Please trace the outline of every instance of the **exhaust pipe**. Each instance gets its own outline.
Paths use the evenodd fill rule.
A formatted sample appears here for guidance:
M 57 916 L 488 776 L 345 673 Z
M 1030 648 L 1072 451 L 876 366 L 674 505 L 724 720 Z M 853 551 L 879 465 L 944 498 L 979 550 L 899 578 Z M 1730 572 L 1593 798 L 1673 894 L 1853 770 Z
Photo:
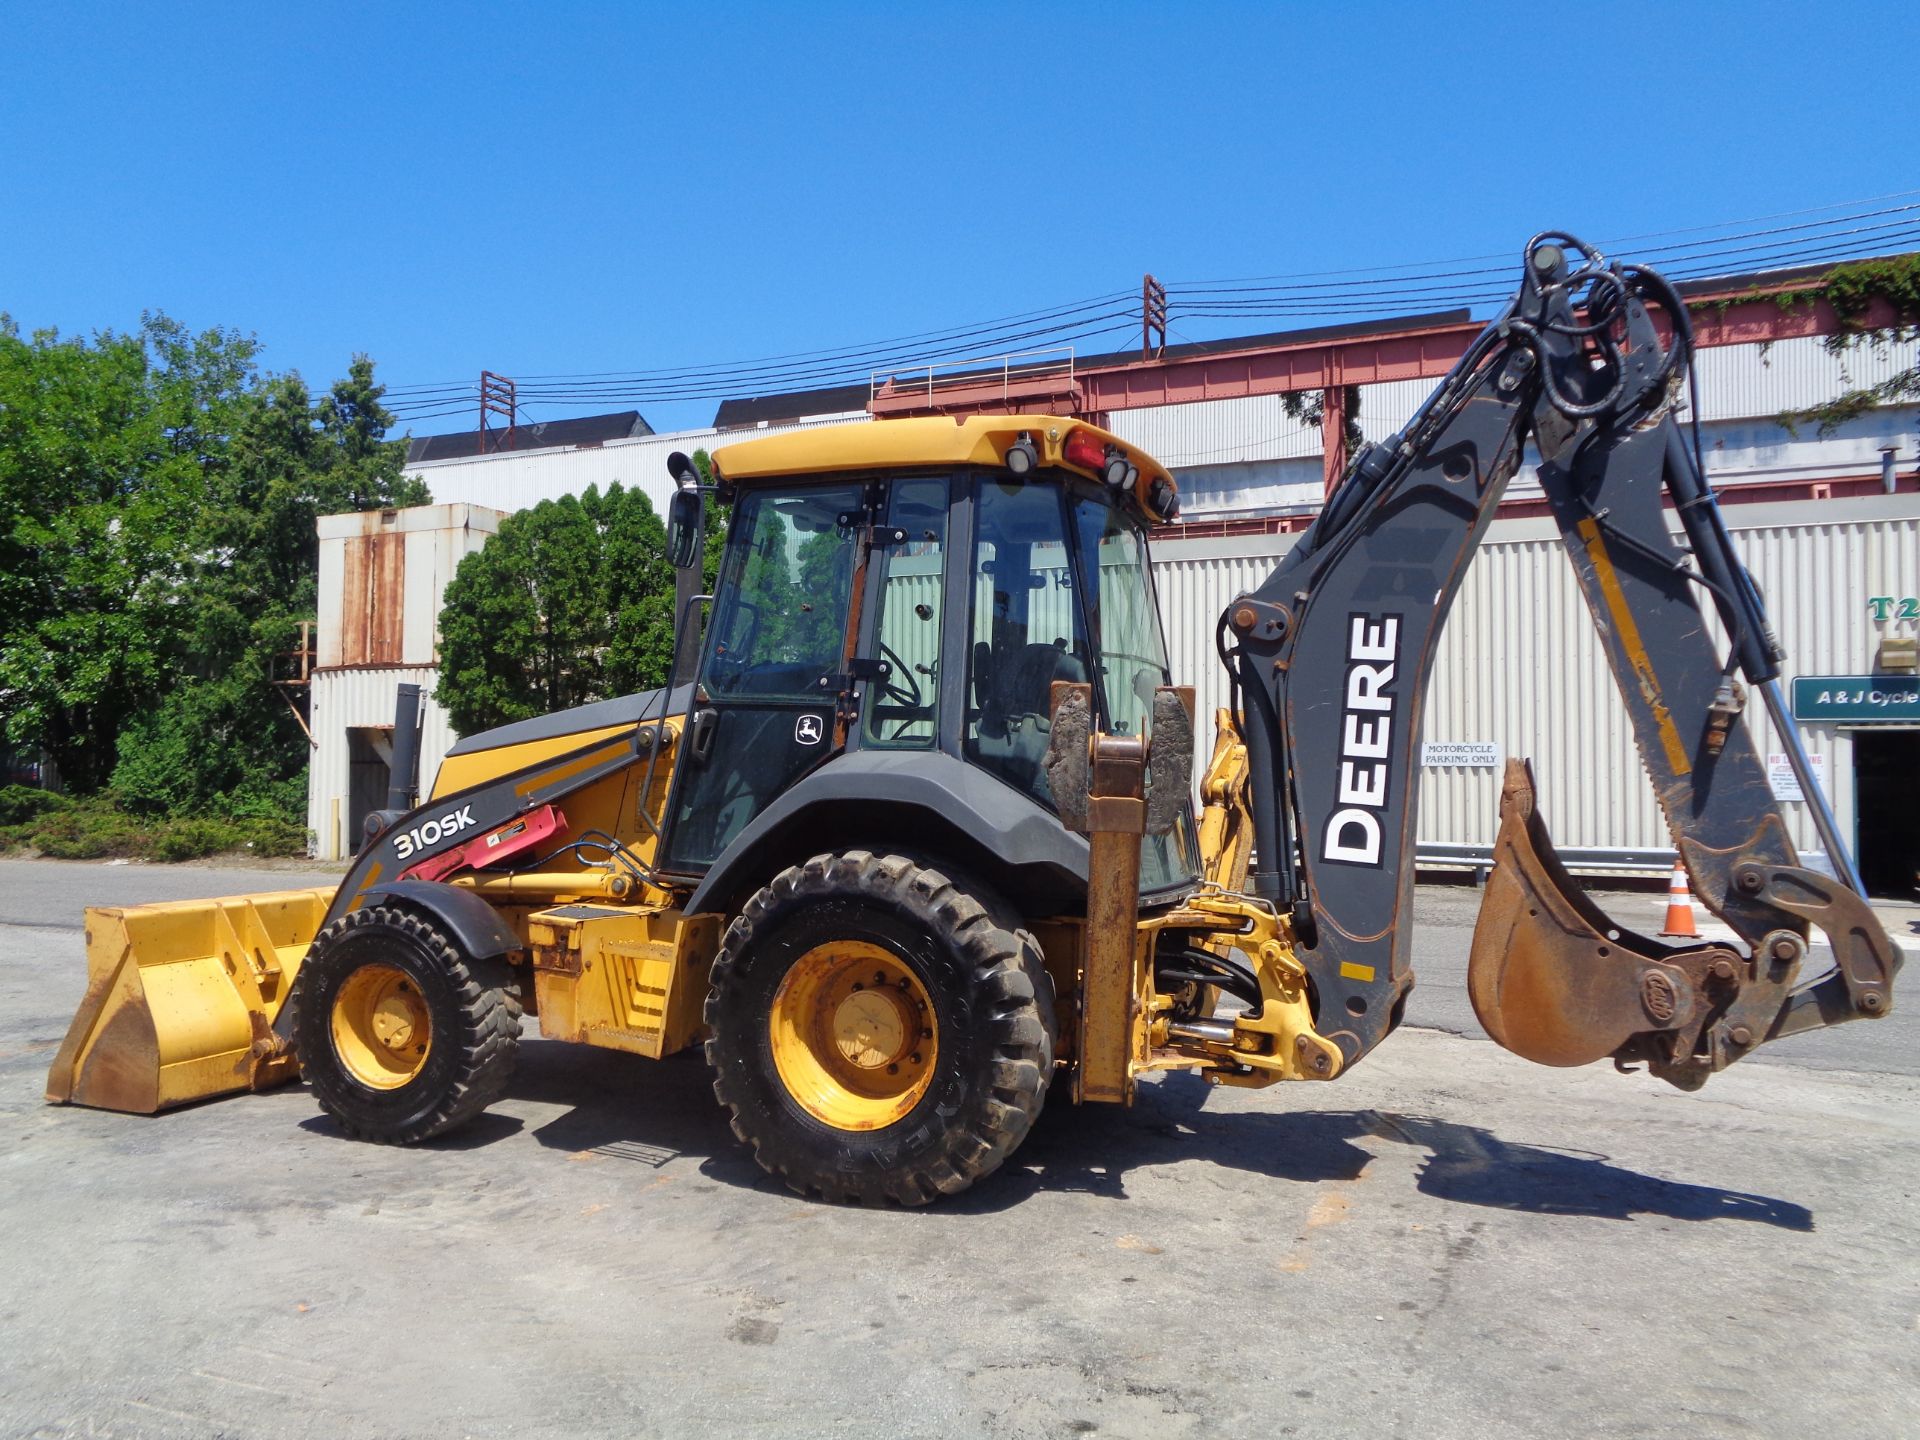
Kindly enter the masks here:
M 398 685 L 390 767 L 390 784 L 386 801 L 386 810 L 404 812 L 413 808 L 417 791 L 417 775 L 419 752 L 419 731 L 420 685 L 402 682 Z

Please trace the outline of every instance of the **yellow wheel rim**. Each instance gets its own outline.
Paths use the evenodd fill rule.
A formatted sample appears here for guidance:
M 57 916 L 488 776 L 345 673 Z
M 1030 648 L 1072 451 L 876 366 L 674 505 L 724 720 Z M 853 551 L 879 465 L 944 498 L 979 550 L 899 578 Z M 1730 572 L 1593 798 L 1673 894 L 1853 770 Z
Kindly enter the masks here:
M 431 1044 L 431 1016 L 412 976 L 393 966 L 371 963 L 355 970 L 336 993 L 331 1014 L 331 1032 L 336 1055 L 349 1074 L 360 1083 L 374 1089 L 395 1090 L 412 1080 L 426 1064 Z
M 887 950 L 867 942 L 837 941 L 808 950 L 790 968 L 773 1000 L 770 1021 L 771 1048 L 779 1078 L 795 1101 L 819 1122 L 847 1131 L 870 1131 L 886 1127 L 907 1115 L 925 1094 L 933 1073 L 937 1050 L 937 1026 L 930 997 L 913 971 Z

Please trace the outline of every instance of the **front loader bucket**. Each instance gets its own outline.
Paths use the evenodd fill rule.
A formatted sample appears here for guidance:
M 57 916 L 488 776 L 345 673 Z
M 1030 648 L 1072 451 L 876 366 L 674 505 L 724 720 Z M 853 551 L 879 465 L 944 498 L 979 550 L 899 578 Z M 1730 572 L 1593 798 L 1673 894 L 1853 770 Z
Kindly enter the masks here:
M 296 1077 L 295 1059 L 271 1028 L 335 893 L 327 888 L 85 911 L 89 986 L 50 1071 L 47 1100 L 142 1114 L 237 1090 L 260 1090 Z

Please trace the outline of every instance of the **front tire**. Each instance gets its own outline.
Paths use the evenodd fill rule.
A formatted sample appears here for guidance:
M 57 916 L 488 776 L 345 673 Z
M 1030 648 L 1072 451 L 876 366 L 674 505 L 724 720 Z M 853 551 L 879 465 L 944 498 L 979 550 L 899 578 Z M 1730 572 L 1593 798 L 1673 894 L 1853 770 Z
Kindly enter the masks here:
M 1051 1074 L 1055 1032 L 1051 987 L 1034 938 L 997 920 L 1005 907 L 903 857 L 849 850 L 787 869 L 752 897 L 727 932 L 714 965 L 706 1011 L 715 1092 L 760 1165 L 799 1192 L 852 1202 L 920 1205 L 964 1189 L 1002 1164 L 1037 1118 Z
M 445 1134 L 477 1115 L 504 1093 L 516 1057 L 521 1008 L 509 990 L 511 971 L 502 962 L 470 959 L 434 923 L 410 911 L 371 906 L 351 913 L 327 926 L 315 940 L 298 976 L 292 1031 L 302 1075 L 321 1107 L 351 1136 L 380 1143 L 411 1144 Z

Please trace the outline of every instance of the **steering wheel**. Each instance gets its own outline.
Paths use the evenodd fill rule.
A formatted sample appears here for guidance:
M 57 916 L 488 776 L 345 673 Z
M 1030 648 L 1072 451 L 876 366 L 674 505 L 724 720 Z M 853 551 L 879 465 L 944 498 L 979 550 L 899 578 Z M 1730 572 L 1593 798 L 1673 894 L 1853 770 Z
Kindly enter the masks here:
M 898 653 L 883 642 L 879 647 L 881 656 L 890 669 L 881 678 L 881 694 L 883 699 L 898 705 L 915 709 L 924 708 L 924 701 L 919 684 L 911 669 Z
M 740 630 L 740 614 L 745 613 L 746 622 L 736 644 L 728 645 L 724 637 L 718 638 L 707 666 L 707 675 L 716 693 L 730 693 L 739 686 L 753 657 L 754 643 L 761 624 L 760 608 L 747 600 L 735 598 L 734 613 L 729 622 L 731 629 Z

